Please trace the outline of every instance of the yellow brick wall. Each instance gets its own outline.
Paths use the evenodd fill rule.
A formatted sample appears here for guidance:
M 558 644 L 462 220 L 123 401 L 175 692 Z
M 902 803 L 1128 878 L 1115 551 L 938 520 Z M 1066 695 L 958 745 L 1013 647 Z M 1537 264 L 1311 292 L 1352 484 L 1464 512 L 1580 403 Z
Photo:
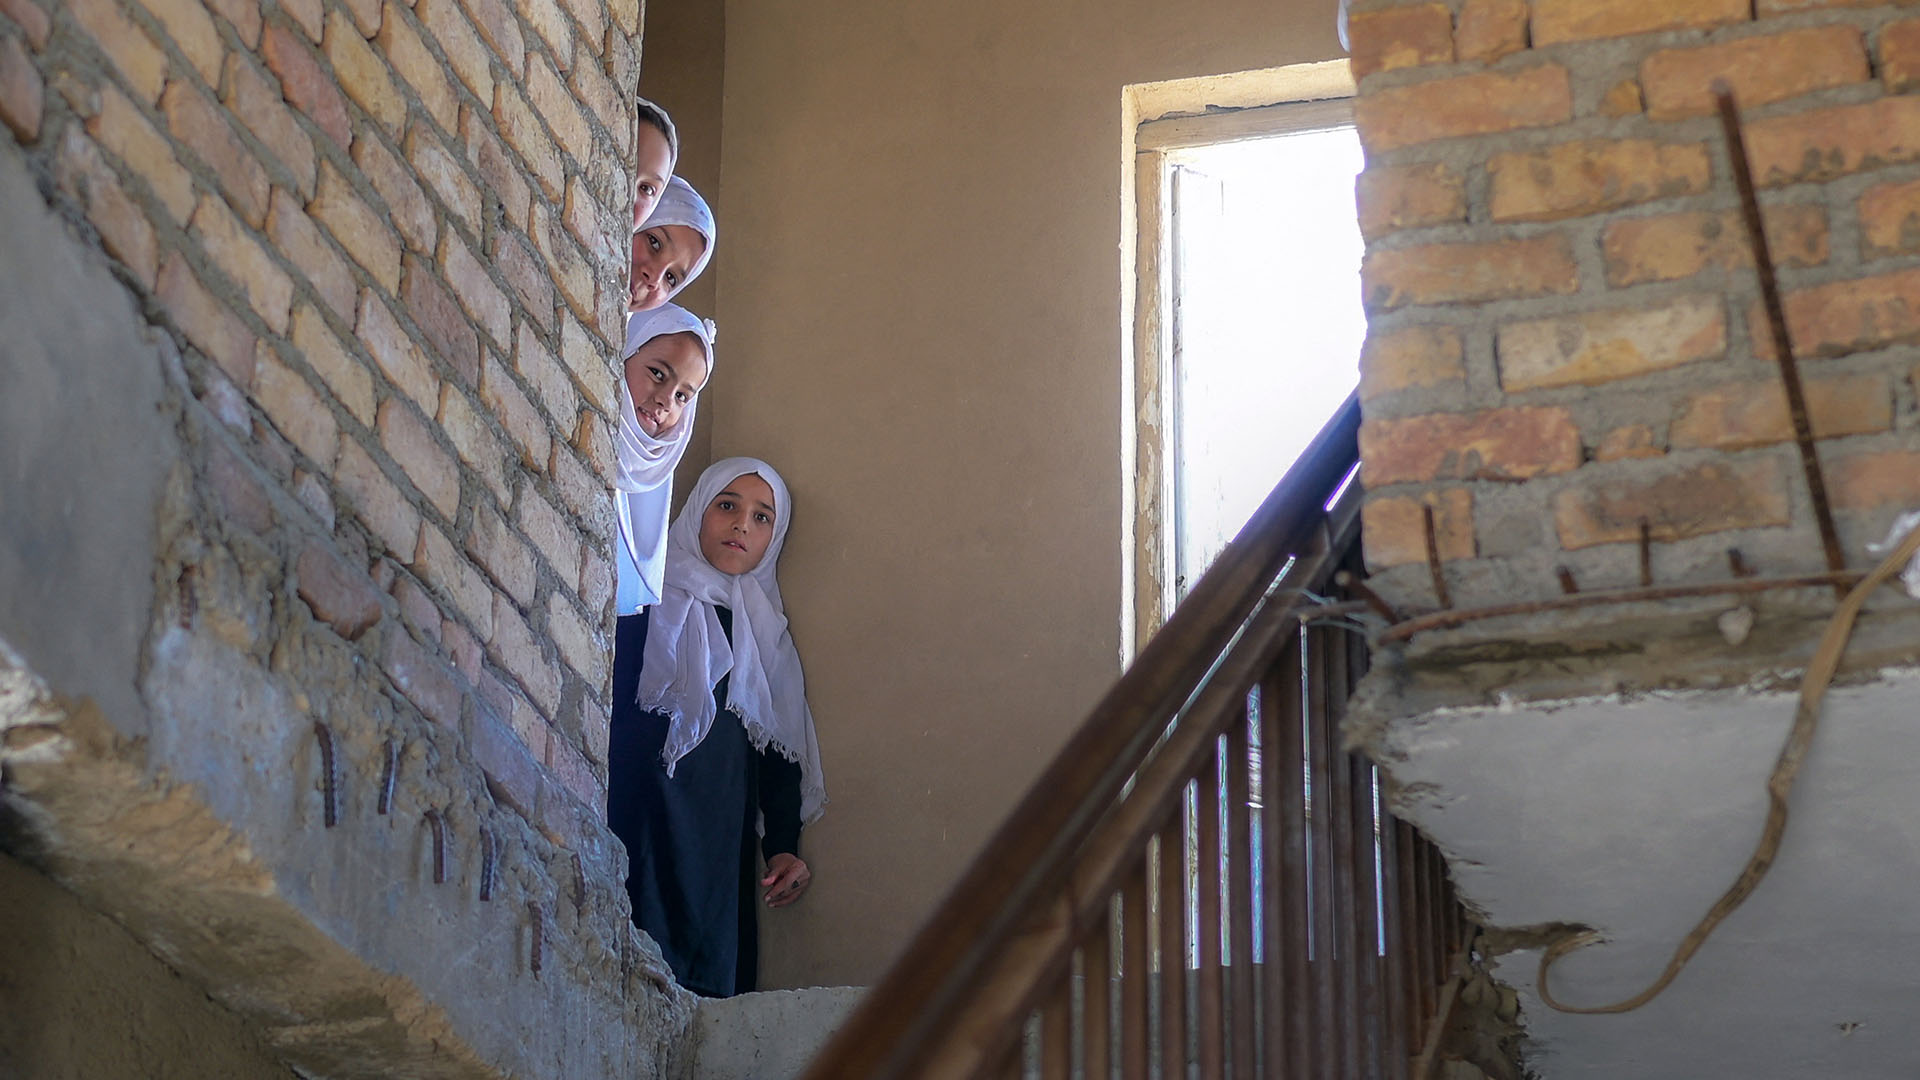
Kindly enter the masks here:
M 1920 432 L 1913 375 L 1920 330 L 1920 95 L 1920 20 L 1911 4 L 1772 0 L 1429 0 L 1417 4 L 1360 0 L 1351 19 L 1358 124 L 1369 162 L 1357 188 L 1368 249 L 1361 282 L 1372 331 L 1362 361 L 1364 547 L 1384 591 L 1413 606 L 1431 605 L 1423 505 L 1434 508 L 1436 544 L 1458 604 L 1557 594 L 1562 566 L 1585 588 L 1637 585 L 1641 522 L 1655 541 L 1654 572 L 1663 581 L 1724 579 L 1731 547 L 1764 573 L 1824 570 L 1710 86 L 1725 79 L 1739 99 L 1768 232 L 1842 538 L 1856 566 L 1898 510 L 1920 505 Z
M 612 519 L 605 478 L 611 465 L 612 354 L 622 329 L 632 94 L 638 71 L 638 0 L 0 0 L 0 150 L 23 155 L 80 237 L 110 257 L 151 318 L 177 335 L 192 390 L 247 451 L 236 464 L 220 453 L 189 464 L 233 526 L 275 551 L 306 614 L 349 640 L 408 707 L 463 732 L 498 796 L 560 842 L 573 842 L 603 813 L 609 684 Z

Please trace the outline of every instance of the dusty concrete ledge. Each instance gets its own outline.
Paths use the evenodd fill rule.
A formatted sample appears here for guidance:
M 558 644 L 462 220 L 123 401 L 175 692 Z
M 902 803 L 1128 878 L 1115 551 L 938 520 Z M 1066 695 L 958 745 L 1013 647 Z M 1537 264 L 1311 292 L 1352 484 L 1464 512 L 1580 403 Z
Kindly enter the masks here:
M 744 994 L 730 999 L 701 999 L 693 1018 L 690 1035 L 676 1055 L 671 1075 L 676 1080 L 788 1080 L 799 1075 L 812 1056 L 838 1027 L 866 991 L 858 987 L 823 987 Z

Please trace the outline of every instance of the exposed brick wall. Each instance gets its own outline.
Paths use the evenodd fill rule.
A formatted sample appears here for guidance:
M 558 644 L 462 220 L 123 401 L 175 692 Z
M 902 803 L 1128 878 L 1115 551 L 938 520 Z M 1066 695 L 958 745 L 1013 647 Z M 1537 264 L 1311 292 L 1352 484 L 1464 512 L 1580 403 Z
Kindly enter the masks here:
M 1369 157 L 1357 194 L 1368 250 L 1362 277 L 1371 333 L 1362 359 L 1364 544 L 1383 591 L 1412 605 L 1431 604 L 1422 504 L 1429 507 L 1456 604 L 1558 594 L 1561 565 L 1586 588 L 1637 584 L 1641 522 L 1655 539 L 1653 570 L 1661 581 L 1724 579 L 1732 546 L 1764 573 L 1824 569 L 1710 88 L 1725 78 L 1746 110 L 1747 136 L 1822 460 L 1851 559 L 1920 495 L 1915 343 L 1920 343 L 1920 95 L 1920 20 L 1911 4 L 1773 0 L 1491 0 L 1359 3 L 1351 19 L 1359 131 Z
M 153 320 L 176 333 L 193 393 L 225 423 L 245 452 L 211 451 L 186 465 L 226 517 L 279 552 L 296 596 L 425 718 L 457 730 L 487 772 L 496 798 L 569 846 L 604 812 L 612 523 L 605 479 L 611 464 L 612 351 L 621 334 L 631 97 L 638 70 L 638 0 L 0 0 L 0 115 L 49 201 L 107 254 Z

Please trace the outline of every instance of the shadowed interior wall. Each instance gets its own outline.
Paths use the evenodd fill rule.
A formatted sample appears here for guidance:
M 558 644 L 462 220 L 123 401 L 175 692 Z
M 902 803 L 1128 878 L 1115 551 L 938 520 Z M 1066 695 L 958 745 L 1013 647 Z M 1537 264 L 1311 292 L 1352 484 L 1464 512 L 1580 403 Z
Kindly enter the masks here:
M 735 0 L 726 9 L 725 243 L 717 255 L 724 375 L 714 386 L 713 454 L 757 454 L 782 467 L 798 506 L 781 576 L 818 723 L 832 805 L 802 843 L 816 876 L 812 894 L 795 908 L 763 914 L 763 982 L 772 986 L 872 981 L 1118 671 L 1122 601 L 1122 88 L 1128 84 L 1336 58 L 1334 0 L 956 4 L 867 0 L 827 8 Z

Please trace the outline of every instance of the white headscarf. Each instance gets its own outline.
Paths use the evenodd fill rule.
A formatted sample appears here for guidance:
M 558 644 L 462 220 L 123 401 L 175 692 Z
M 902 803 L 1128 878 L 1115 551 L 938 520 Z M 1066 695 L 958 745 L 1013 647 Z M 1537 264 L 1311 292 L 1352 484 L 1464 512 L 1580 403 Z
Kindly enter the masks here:
M 706 268 L 714 253 L 717 236 L 714 216 L 706 202 L 689 183 L 677 175 L 669 178 L 655 207 L 639 228 L 644 229 L 673 225 L 689 227 L 700 233 L 706 242 L 698 257 L 690 266 L 683 281 L 676 288 L 676 292 L 690 283 Z
M 618 378 L 621 407 L 614 486 L 620 538 L 641 577 L 641 604 L 657 603 L 662 591 L 673 472 L 689 443 L 694 424 L 698 397 L 688 402 L 675 427 L 657 437 L 641 429 L 625 375 Z M 671 303 L 653 310 L 629 315 L 623 358 L 629 358 L 646 343 L 662 335 L 687 332 L 695 335 L 704 347 L 710 380 L 714 357 L 712 324 Z
M 756 458 L 734 457 L 715 463 L 702 474 L 669 531 L 665 589 L 661 603 L 651 612 L 637 703 L 645 710 L 668 714 L 671 723 L 662 754 L 670 777 L 678 760 L 704 740 L 717 716 L 714 689 L 723 676 L 730 676 L 726 709 L 738 715 L 756 751 L 771 745 L 802 768 L 801 822 L 810 824 L 823 811 L 826 800 L 815 728 L 805 696 L 800 661 L 790 635 L 774 570 L 791 520 L 791 502 L 786 484 L 772 467 Z M 732 576 L 713 567 L 700 550 L 700 522 L 711 501 L 734 480 L 746 474 L 759 475 L 774 492 L 774 534 L 760 563 L 748 573 Z M 715 609 L 724 606 L 731 611 L 731 645 Z

